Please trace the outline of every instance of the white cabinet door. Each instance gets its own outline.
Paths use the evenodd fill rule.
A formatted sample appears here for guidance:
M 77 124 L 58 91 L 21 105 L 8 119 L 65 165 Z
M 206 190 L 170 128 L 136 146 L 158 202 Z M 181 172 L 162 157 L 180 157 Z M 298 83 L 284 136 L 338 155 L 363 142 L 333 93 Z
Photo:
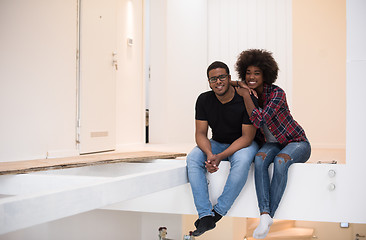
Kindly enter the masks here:
M 115 135 L 116 95 L 115 91 L 117 66 L 116 43 L 117 18 L 116 14 L 117 4 L 116 0 L 81 0 L 80 9 L 80 99 L 79 107 L 80 115 L 80 135 L 79 139 L 80 143 L 80 154 L 86 153 L 115 150 Z

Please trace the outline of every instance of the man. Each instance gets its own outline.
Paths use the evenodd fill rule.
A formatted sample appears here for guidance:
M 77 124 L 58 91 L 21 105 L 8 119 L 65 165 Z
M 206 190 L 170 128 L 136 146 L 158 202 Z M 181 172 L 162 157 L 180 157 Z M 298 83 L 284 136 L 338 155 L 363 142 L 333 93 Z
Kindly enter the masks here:
M 167 232 L 167 228 L 165 227 L 159 227 L 158 232 L 159 230 L 159 240 L 169 240 L 166 238 Z
M 207 68 L 207 74 L 210 87 L 213 90 L 201 94 L 198 98 L 196 104 L 196 111 L 195 122 L 196 126 L 195 137 L 197 145 L 187 157 L 187 161 L 188 177 L 190 182 L 195 203 L 199 218 L 195 223 L 197 229 L 193 232 L 193 236 L 200 236 L 205 232 L 214 228 L 216 224 L 229 210 L 245 184 L 251 164 L 258 150 L 258 146 L 253 140 L 256 133 L 256 129 L 250 122 L 242 97 L 237 94 L 235 90 L 230 84 L 231 77 L 228 66 L 224 62 L 215 61 Z M 216 172 L 222 159 L 230 162 L 231 168 L 222 194 L 218 199 L 217 203 L 213 208 L 209 198 L 208 188 L 206 176 L 207 172 L 212 173 Z M 212 139 L 208 139 L 207 133 L 209 126 L 212 130 Z

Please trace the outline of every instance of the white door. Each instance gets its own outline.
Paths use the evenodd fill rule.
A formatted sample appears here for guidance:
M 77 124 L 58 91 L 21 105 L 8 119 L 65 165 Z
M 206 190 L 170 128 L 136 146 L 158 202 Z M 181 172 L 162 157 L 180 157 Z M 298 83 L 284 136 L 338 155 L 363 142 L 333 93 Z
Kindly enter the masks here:
M 117 5 L 116 0 L 81 0 L 80 11 L 80 92 L 79 115 L 80 133 L 79 140 L 80 154 L 95 152 L 106 151 L 115 149 L 115 116 L 116 94 L 115 92 L 117 67 L 116 42 L 117 18 L 116 13 Z

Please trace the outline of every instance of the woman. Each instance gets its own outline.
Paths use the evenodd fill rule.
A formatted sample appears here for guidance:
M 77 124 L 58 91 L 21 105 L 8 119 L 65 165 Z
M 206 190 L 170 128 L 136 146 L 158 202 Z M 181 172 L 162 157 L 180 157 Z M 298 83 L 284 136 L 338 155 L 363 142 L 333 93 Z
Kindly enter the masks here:
M 287 182 L 287 175 L 289 166 L 294 163 L 304 163 L 309 159 L 311 151 L 311 147 L 303 129 L 293 118 L 290 113 L 287 103 L 284 91 L 279 87 L 273 84 L 277 78 L 278 72 L 278 66 L 271 53 L 265 50 L 253 49 L 241 52 L 236 63 L 236 67 L 239 77 L 242 81 L 231 83 L 237 88 L 237 92 L 244 98 L 246 109 L 254 126 L 260 130 L 259 135 L 263 144 L 255 157 L 255 182 L 259 208 L 260 212 L 260 222 L 253 234 L 253 238 L 262 239 L 266 237 L 273 222 L 273 217 L 283 195 Z M 272 162 L 274 165 L 272 182 L 269 177 L 268 168 Z

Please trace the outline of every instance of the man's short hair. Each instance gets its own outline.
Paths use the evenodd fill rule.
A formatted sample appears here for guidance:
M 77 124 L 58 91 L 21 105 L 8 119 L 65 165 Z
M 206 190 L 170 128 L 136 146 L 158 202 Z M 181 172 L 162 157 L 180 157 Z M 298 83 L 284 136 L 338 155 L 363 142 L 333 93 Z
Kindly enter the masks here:
M 160 232 L 161 231 L 165 229 L 166 230 L 168 229 L 165 227 L 159 227 L 158 231 Z
M 214 70 L 212 69 L 223 68 L 227 71 L 225 72 L 230 75 L 230 72 L 228 66 L 224 63 L 220 61 L 216 61 L 212 63 L 211 63 L 208 68 L 207 71 L 207 76 L 209 79 L 209 71 Z

